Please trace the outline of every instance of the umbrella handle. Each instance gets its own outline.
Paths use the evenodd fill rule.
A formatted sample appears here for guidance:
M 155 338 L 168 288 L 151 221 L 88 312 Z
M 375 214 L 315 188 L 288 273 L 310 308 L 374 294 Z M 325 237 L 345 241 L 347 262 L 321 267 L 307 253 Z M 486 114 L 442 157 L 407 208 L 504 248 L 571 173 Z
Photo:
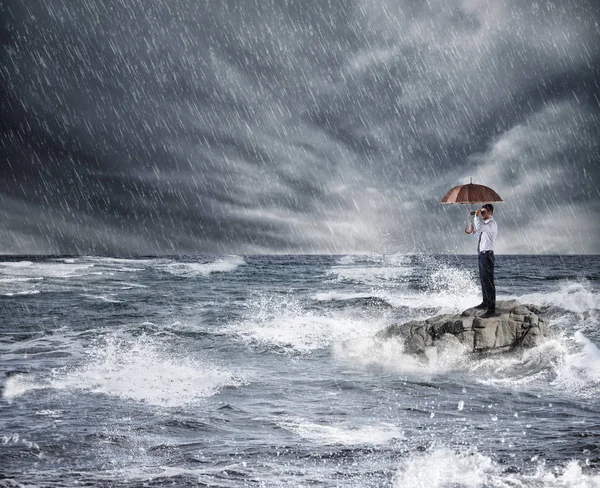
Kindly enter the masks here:
M 467 234 L 471 234 L 475 231 L 470 231 L 471 225 L 473 224 L 472 205 L 470 205 L 469 216 L 469 227 L 465 228 L 464 231 Z

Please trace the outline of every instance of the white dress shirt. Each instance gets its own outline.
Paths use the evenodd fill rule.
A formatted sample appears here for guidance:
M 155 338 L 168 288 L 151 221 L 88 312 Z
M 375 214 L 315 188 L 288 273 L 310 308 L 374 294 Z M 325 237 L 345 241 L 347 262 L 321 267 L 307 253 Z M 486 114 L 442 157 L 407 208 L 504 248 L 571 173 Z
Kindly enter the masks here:
M 479 252 L 488 251 L 494 251 L 494 242 L 498 229 L 497 224 L 492 217 L 484 221 L 480 216 L 475 216 L 474 219 L 475 236 L 479 239 L 480 237 L 479 246 Z

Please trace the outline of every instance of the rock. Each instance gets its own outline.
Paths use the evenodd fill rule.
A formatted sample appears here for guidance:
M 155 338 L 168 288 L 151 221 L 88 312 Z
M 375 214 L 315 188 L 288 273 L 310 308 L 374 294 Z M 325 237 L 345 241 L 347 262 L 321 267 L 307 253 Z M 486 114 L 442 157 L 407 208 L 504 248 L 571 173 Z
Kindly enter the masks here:
M 414 320 L 404 324 L 395 324 L 378 333 L 377 337 L 384 339 L 395 337 L 402 338 L 406 351 L 415 354 L 425 353 L 426 348 L 441 344 L 439 340 L 448 340 L 450 335 L 469 347 L 474 352 L 510 350 L 519 347 L 534 347 L 550 335 L 547 318 L 543 317 L 539 307 L 532 305 L 522 305 L 516 299 L 496 302 L 496 315 L 488 318 L 481 317 L 485 310 L 470 308 L 457 315 L 443 314 L 421 321 Z
M 496 330 L 499 324 L 499 319 L 492 317 L 488 319 L 477 318 L 478 321 L 485 321 L 483 327 L 475 325 L 474 326 L 475 331 L 473 349 L 476 350 L 485 350 L 494 348 L 496 340 Z
M 514 299 L 511 300 L 497 301 L 496 306 L 496 311 L 502 313 L 506 313 L 511 311 L 517 307 L 521 305 L 519 301 Z
M 436 324 L 445 322 L 445 321 L 453 319 L 454 316 L 450 314 L 442 314 L 444 315 L 440 315 L 424 320 L 428 324 Z
M 515 314 L 511 312 L 509 315 L 509 316 L 511 319 L 522 323 L 525 322 L 525 315 L 523 315 Z
M 526 315 L 531 312 L 530 311 L 529 308 L 525 305 L 519 305 L 511 310 L 512 313 L 516 315 Z

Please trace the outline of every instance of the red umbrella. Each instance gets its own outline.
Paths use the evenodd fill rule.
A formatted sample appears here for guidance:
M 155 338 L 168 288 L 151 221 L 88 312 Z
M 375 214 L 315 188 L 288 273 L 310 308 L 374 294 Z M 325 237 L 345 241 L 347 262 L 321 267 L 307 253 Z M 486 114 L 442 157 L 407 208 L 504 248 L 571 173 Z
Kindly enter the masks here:
M 492 189 L 486 186 L 474 184 L 472 182 L 472 178 L 470 178 L 470 184 L 459 185 L 451 189 L 447 193 L 442 199 L 440 203 L 443 204 L 463 204 L 470 205 L 470 218 L 469 223 L 472 224 L 472 216 L 474 213 L 472 210 L 472 205 L 477 204 L 482 204 L 494 202 L 503 202 L 502 198 Z M 464 232 L 470 233 L 467 227 Z

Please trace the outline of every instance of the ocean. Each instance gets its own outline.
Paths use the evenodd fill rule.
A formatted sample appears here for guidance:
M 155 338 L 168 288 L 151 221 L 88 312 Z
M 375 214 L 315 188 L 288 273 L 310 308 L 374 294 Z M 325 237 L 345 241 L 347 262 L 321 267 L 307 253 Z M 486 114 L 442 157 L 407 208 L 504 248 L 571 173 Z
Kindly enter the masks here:
M 0 258 L 0 486 L 49 487 L 77 486 L 344 487 L 600 487 L 600 256 L 497 256 L 496 279 L 499 300 L 512 298 L 539 306 L 549 319 L 553 335 L 536 348 L 498 355 L 473 355 L 455 343 L 430 349 L 425 358 L 408 355 L 397 340 L 379 340 L 374 335 L 391 324 L 461 311 L 481 301 L 475 256 L 403 255 L 186 256 L 133 258 L 61 256 L 4 256 Z

